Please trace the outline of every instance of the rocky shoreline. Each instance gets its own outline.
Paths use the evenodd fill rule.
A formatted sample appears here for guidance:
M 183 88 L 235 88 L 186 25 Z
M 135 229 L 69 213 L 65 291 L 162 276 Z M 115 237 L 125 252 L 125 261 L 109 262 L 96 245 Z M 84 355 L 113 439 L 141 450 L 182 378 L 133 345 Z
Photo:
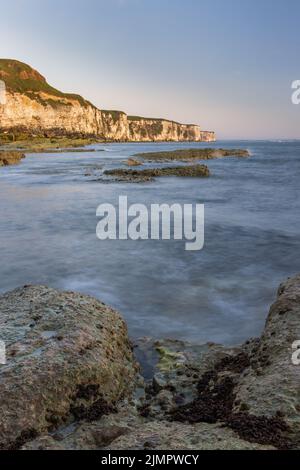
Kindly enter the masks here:
M 262 336 L 232 348 L 210 343 L 198 346 L 175 340 L 156 340 L 145 338 L 131 343 L 128 337 L 126 325 L 119 313 L 92 297 L 71 292 L 60 292 L 44 286 L 25 286 L 0 296 L 0 339 L 6 342 L 7 363 L 0 366 L 0 394 L 2 406 L 0 433 L 0 448 L 5 449 L 264 449 L 300 449 L 300 368 L 292 362 L 292 343 L 300 338 L 300 275 L 288 280 L 279 287 L 277 299 L 271 307 Z

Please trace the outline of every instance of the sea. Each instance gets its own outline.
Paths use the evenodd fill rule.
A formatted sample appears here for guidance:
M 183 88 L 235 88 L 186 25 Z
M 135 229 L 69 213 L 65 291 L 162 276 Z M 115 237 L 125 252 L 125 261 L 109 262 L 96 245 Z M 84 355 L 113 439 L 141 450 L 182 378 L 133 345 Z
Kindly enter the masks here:
M 287 278 L 300 272 L 300 141 L 219 141 L 213 144 L 195 143 L 125 143 L 97 144 L 86 147 L 83 152 L 28 154 L 20 165 L 0 168 L 0 293 L 5 292 L 26 284 L 47 285 L 58 289 L 79 291 L 94 296 L 118 310 L 127 321 L 130 337 L 177 338 L 195 343 L 214 342 L 230 345 L 238 344 L 261 333 L 279 284 Z M 97 208 L 101 203 L 118 204 L 119 196 L 127 196 L 129 204 L 140 203 L 149 206 L 154 203 L 205 204 L 205 240 L 201 251 L 186 251 L 184 240 L 99 240 L 96 235 L 96 227 L 99 219 L 96 215 Z M 138 183 L 105 182 L 100 178 L 105 169 L 124 167 L 124 160 L 137 153 L 190 148 L 243 148 L 250 152 L 250 158 L 221 158 L 205 162 L 211 171 L 210 178 L 161 177 L 152 182 Z M 145 167 L 153 165 L 145 162 Z

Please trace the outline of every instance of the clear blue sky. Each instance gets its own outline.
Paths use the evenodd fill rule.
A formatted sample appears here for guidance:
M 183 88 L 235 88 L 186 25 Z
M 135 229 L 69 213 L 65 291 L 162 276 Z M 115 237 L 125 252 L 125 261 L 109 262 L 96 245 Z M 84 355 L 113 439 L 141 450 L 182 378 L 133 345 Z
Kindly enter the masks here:
M 199 123 L 202 128 L 216 130 L 219 138 L 300 138 L 300 106 L 291 105 L 291 82 L 300 78 L 300 0 L 54 0 L 0 0 L 0 57 L 14 58 L 28 63 L 45 75 L 50 84 L 65 91 L 78 92 L 101 108 L 123 110 L 131 114 L 171 118 L 179 121 Z

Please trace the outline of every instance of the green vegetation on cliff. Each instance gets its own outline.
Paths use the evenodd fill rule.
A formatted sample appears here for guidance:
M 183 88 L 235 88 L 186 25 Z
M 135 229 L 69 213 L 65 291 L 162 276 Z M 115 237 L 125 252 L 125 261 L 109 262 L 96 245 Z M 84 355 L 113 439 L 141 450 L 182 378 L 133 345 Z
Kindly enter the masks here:
M 16 60 L 6 59 L 0 59 L 0 79 L 4 81 L 8 91 L 21 93 L 32 98 L 37 99 L 39 93 L 43 93 L 58 98 L 78 101 L 83 106 L 87 106 L 91 104 L 80 96 L 76 94 L 64 93 L 49 85 L 44 77 L 38 72 L 28 65 Z M 49 98 L 41 100 L 47 104 L 50 104 L 53 108 L 61 104 L 66 104 L 61 101 Z M 38 101 L 42 99 L 39 96 Z
M 152 181 L 154 177 L 167 176 L 192 177 L 206 177 L 210 176 L 210 172 L 207 165 L 199 165 L 178 166 L 174 167 L 154 168 L 149 168 L 141 170 L 136 170 L 120 168 L 113 169 L 104 171 L 104 175 L 114 177 L 117 181 L 138 182 Z
M 214 140 L 214 134 L 202 131 L 199 126 L 190 124 L 181 124 L 173 120 L 128 115 L 124 112 L 119 110 L 101 110 L 77 94 L 64 93 L 48 84 L 44 76 L 30 66 L 17 60 L 7 59 L 0 59 L 0 80 L 4 82 L 7 90 L 7 99 L 5 105 L 0 107 L 0 130 L 4 136 L 2 140 L 9 141 L 25 140 L 29 137 L 71 137 L 75 138 L 88 137 L 94 137 L 109 141 L 207 141 Z
M 143 121 L 141 120 L 148 121 L 164 121 L 179 125 L 181 125 L 181 124 L 175 121 L 167 119 L 161 118 L 152 118 L 140 116 L 130 115 L 129 117 L 128 115 L 128 120 L 131 121 Z

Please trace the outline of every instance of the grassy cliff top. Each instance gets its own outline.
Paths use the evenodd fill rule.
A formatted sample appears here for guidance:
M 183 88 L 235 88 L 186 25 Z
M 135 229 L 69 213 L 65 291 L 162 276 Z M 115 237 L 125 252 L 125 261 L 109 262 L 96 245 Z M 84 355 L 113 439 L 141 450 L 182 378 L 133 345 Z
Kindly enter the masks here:
M 183 124 L 176 121 L 164 118 L 155 118 L 139 116 L 129 115 L 128 118 L 128 120 L 133 121 L 139 121 L 143 120 L 148 121 L 157 121 L 159 122 L 164 121 L 172 123 L 172 124 L 190 126 L 198 126 L 195 124 Z
M 80 96 L 76 94 L 64 93 L 49 85 L 44 77 L 38 72 L 28 65 L 19 61 L 10 59 L 0 59 L 0 80 L 4 80 L 7 91 L 18 92 L 30 96 L 34 93 L 42 92 L 59 98 L 63 98 L 75 100 L 84 106 L 90 105 L 90 103 Z

